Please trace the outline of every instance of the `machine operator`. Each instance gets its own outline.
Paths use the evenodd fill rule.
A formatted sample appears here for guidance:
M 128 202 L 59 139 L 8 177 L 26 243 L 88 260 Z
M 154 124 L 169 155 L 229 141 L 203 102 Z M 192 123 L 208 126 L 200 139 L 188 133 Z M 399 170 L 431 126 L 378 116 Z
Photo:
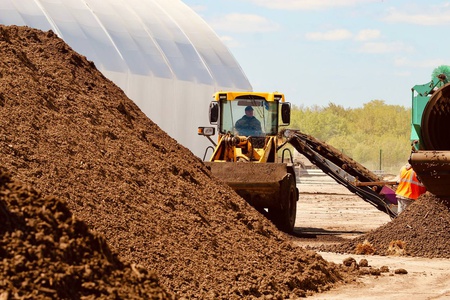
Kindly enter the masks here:
M 248 136 L 262 136 L 263 134 L 260 121 L 255 117 L 254 118 L 253 111 L 254 111 L 252 106 L 247 106 L 245 109 L 245 115 L 240 119 L 236 122 L 235 127 L 238 132 L 239 135 Z

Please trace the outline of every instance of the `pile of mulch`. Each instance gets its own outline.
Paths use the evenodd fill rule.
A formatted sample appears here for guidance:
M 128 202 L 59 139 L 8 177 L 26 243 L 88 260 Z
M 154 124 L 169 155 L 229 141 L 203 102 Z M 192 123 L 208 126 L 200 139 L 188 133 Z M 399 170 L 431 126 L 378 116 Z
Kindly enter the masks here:
M 425 193 L 416 201 L 397 217 L 390 222 L 378 228 L 356 238 L 341 244 L 326 246 L 319 246 L 316 250 L 331 252 L 357 254 L 358 250 L 361 251 L 361 245 L 365 245 L 376 255 L 401 255 L 430 258 L 450 258 L 450 211 L 448 199 L 438 197 L 430 193 Z
M 51 196 L 63 200 L 75 218 L 83 220 L 92 231 L 103 236 L 111 249 L 123 263 L 140 265 L 151 273 L 155 271 L 162 286 L 176 297 L 210 299 L 233 299 L 266 297 L 274 299 L 305 296 L 309 293 L 323 291 L 343 282 L 345 276 L 335 264 L 326 261 L 314 252 L 293 246 L 285 235 L 227 186 L 213 178 L 201 160 L 169 136 L 143 114 L 141 110 L 114 84 L 100 73 L 92 62 L 75 52 L 51 31 L 44 32 L 26 27 L 0 26 L 0 165 L 10 172 L 13 178 L 36 189 L 45 197 Z M 0 281 L 10 281 L 15 272 L 2 274 Z M 57 264 L 59 269 L 67 266 L 67 271 L 57 270 L 61 273 L 72 272 L 70 264 Z M 164 101 L 155 98 L 149 93 L 149 101 Z M 22 289 L 17 281 L 12 281 L 16 289 Z M 8 239 L 9 235 L 3 233 L 0 239 Z M 40 270 L 37 264 L 36 274 L 50 269 Z M 2 260 L 7 252 L 2 251 Z
M 0 227 L 0 255 L 2 259 L 0 263 L 0 299 L 81 299 L 100 299 L 104 298 L 117 299 L 170 299 L 174 297 L 162 288 L 155 274 L 135 264 L 130 265 L 122 262 L 112 253 L 103 237 L 90 232 L 86 224 L 74 217 L 64 202 L 54 197 L 44 197 L 38 192 L 12 180 L 7 172 L 0 170 L 0 217 L 2 225 Z

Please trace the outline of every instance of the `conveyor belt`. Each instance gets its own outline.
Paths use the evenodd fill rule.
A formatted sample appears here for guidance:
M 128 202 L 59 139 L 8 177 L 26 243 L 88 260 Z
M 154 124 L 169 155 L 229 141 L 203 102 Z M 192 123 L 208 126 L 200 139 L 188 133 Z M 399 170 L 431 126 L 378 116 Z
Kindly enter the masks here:
M 342 153 L 330 145 L 318 140 L 311 136 L 304 134 L 297 130 L 287 130 L 283 132 L 288 138 L 287 142 L 294 146 L 297 151 L 302 154 L 325 173 L 331 177 L 337 182 L 344 186 L 350 191 L 361 197 L 365 201 L 376 207 L 376 208 L 392 217 L 397 216 L 396 204 L 389 200 L 387 191 L 393 192 L 390 186 L 382 184 L 383 181 L 375 174 L 346 155 Z M 364 185 L 357 185 L 360 183 L 364 183 Z

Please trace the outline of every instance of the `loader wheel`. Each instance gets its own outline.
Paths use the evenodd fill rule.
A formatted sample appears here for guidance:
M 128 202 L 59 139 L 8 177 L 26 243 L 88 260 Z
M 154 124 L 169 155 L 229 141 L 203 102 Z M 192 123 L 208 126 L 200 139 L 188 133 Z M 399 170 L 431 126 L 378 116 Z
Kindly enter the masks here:
M 280 204 L 277 208 L 273 208 L 269 210 L 270 217 L 275 225 L 281 230 L 287 233 L 292 233 L 295 225 L 298 195 L 298 191 L 296 187 L 295 177 L 289 173 L 283 180 L 281 185 L 280 196 Z

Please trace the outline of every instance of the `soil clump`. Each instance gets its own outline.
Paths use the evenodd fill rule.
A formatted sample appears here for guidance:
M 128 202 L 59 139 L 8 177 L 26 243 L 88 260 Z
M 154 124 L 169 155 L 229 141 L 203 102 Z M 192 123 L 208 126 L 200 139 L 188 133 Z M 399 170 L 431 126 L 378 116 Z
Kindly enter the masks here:
M 55 197 L 64 202 L 75 218 L 83 220 L 94 233 L 103 236 L 111 249 L 125 266 L 140 265 L 151 274 L 155 271 L 162 286 L 179 298 L 199 299 L 294 298 L 325 290 L 344 281 L 346 274 L 341 272 L 339 266 L 328 262 L 314 252 L 293 246 L 286 236 L 228 187 L 214 179 L 201 160 L 169 136 L 143 114 L 141 110 L 114 84 L 100 73 L 92 62 L 75 52 L 51 31 L 44 32 L 26 27 L 0 26 L 0 149 L 0 165 L 11 173 L 12 178 L 37 190 L 44 197 Z M 18 228 L 11 228 L 0 237 L 6 245 L 11 235 L 17 235 Z M 59 273 L 67 273 L 64 268 L 77 268 L 69 263 L 56 263 Z M 99 255 L 99 259 L 108 260 L 108 265 L 121 265 L 110 255 Z M 98 251 L 98 240 L 88 237 L 93 251 Z M 6 282 L 16 273 L 6 272 L 0 279 Z M 151 289 L 142 292 L 153 292 L 157 287 L 149 274 Z M 43 266 L 53 265 L 51 261 L 46 265 L 36 264 L 36 275 Z M 58 247 L 49 247 L 58 253 L 62 243 L 60 235 Z M 24 295 L 27 290 L 15 285 Z M 148 284 L 142 284 L 135 288 L 147 288 Z M 22 210 L 19 203 L 17 207 L 7 210 Z M 62 223 L 70 219 L 67 212 Z M 8 254 L 4 250 L 2 260 Z M 58 254 L 50 254 L 57 259 Z

